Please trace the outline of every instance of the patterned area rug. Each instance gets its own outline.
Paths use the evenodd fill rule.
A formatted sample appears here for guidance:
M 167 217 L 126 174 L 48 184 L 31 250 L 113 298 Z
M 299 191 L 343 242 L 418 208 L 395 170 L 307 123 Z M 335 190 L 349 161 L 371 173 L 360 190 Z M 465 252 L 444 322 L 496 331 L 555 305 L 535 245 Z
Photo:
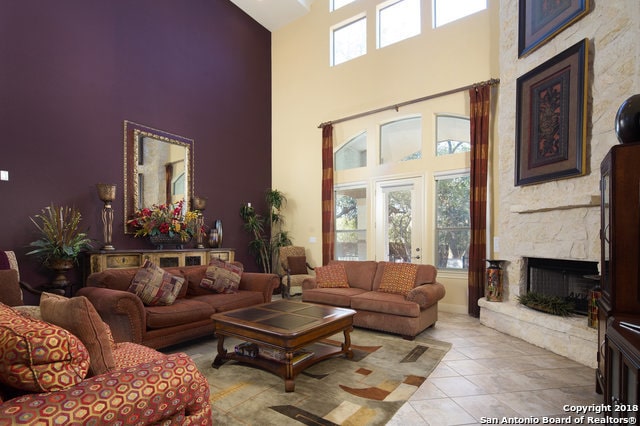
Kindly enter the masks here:
M 450 344 L 419 336 L 413 341 L 408 341 L 396 336 L 356 328 L 351 334 L 352 347 L 354 355 L 352 360 L 347 360 L 344 356 L 328 359 L 312 366 L 297 376 L 295 380 L 295 392 L 286 393 L 284 389 L 284 380 L 268 372 L 233 361 L 228 362 L 218 369 L 210 367 L 216 353 L 191 355 L 211 385 L 211 398 L 214 425 L 384 425 L 426 379 L 450 348 Z M 225 339 L 225 346 L 228 350 L 241 342 L 234 339 Z M 334 336 L 336 343 L 342 340 L 342 334 Z

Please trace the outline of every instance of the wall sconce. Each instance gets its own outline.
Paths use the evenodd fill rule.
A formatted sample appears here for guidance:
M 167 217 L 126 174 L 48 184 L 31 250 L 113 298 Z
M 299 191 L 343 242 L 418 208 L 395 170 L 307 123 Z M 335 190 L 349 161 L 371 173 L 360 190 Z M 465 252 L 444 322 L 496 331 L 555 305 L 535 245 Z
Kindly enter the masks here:
M 116 195 L 116 184 L 104 184 L 98 183 L 96 186 L 99 197 L 104 203 L 102 211 L 104 245 L 101 250 L 116 250 L 112 244 L 113 223 L 114 215 L 112 204 Z

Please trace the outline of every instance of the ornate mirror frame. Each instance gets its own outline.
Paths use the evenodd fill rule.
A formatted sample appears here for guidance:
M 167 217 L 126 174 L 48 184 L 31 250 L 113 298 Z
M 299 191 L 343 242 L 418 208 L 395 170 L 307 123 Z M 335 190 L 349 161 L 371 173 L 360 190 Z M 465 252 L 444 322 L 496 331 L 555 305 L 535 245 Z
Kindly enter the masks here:
M 184 205 L 188 207 L 193 196 L 194 181 L 193 168 L 193 155 L 194 140 L 125 120 L 124 125 L 124 228 L 125 234 L 130 234 L 135 232 L 127 223 L 142 202 L 140 184 L 142 177 L 138 167 L 141 163 L 142 157 L 143 138 L 150 138 L 159 143 L 163 142 L 179 146 L 185 149 L 184 161 L 185 185 Z

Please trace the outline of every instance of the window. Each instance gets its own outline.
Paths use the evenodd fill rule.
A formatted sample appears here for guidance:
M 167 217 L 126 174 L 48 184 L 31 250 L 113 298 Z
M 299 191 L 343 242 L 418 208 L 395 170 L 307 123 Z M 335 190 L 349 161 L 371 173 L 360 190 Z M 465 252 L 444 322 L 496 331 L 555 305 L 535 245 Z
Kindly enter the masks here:
M 452 175 L 443 175 L 436 177 L 436 252 L 437 268 L 462 269 L 468 269 L 468 252 L 470 240 L 470 179 L 468 172 L 464 174 Z
M 366 155 L 367 155 L 367 136 L 366 132 L 362 132 L 348 141 L 340 148 L 336 151 L 334 161 L 334 170 L 344 170 L 361 167 L 366 167 L 367 163 Z
M 366 54 L 366 16 L 363 16 L 353 21 L 334 27 L 331 31 L 331 38 L 332 50 L 331 65 L 334 66 Z
M 436 28 L 465 17 L 474 13 L 487 9 L 487 0 L 433 0 L 433 12 L 434 20 L 433 27 Z
M 420 0 L 393 0 L 378 6 L 378 47 L 381 48 L 414 36 L 420 34 L 421 28 Z
M 338 260 L 367 260 L 367 255 L 366 227 L 367 221 L 367 201 L 366 188 L 363 186 L 352 186 L 354 187 L 335 188 L 335 258 Z
M 380 126 L 380 164 L 395 162 L 402 162 L 422 158 L 422 140 L 421 117 L 411 117 L 390 122 Z
M 466 152 L 470 152 L 470 120 L 466 117 L 458 117 L 450 115 L 438 114 L 436 117 L 436 155 L 440 156 Z
M 330 11 L 333 11 L 338 9 L 346 5 L 354 2 L 356 0 L 331 0 L 330 3 Z

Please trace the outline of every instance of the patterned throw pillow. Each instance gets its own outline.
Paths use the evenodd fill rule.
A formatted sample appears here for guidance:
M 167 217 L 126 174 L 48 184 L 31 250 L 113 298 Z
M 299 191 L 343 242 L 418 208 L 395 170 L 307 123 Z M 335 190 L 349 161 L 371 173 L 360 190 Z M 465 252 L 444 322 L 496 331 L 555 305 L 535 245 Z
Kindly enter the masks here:
M 306 263 L 306 256 L 288 256 L 287 261 L 291 275 L 297 275 L 308 274 Z
M 181 289 L 184 282 L 184 278 L 173 275 L 165 271 L 147 259 L 142 267 L 136 273 L 128 290 L 138 296 L 146 306 L 170 305 L 174 302 Z
M 406 296 L 414 287 L 418 266 L 417 264 L 405 263 L 385 263 L 380 285 L 378 291 L 383 292 L 401 294 Z
M 349 288 L 348 279 L 344 265 L 341 263 L 333 263 L 322 267 L 318 267 L 315 269 L 316 273 L 316 281 L 319 288 Z
M 45 392 L 61 390 L 76 385 L 84 379 L 89 369 L 90 362 L 88 351 L 80 340 L 70 332 L 60 327 L 24 315 L 3 304 L 0 304 L 0 381 L 11 387 L 31 392 Z
M 205 273 L 205 277 L 200 281 L 200 286 L 220 293 L 232 294 L 238 292 L 240 281 L 242 276 L 243 268 L 237 265 L 214 258 L 210 262 Z
M 69 331 L 81 340 L 88 350 L 90 357 L 90 374 L 99 375 L 110 371 L 116 368 L 110 340 L 111 333 L 109 326 L 104 322 L 90 301 L 84 296 L 70 298 L 45 292 L 41 294 L 40 305 L 40 310 L 43 320 L 61 327 Z

